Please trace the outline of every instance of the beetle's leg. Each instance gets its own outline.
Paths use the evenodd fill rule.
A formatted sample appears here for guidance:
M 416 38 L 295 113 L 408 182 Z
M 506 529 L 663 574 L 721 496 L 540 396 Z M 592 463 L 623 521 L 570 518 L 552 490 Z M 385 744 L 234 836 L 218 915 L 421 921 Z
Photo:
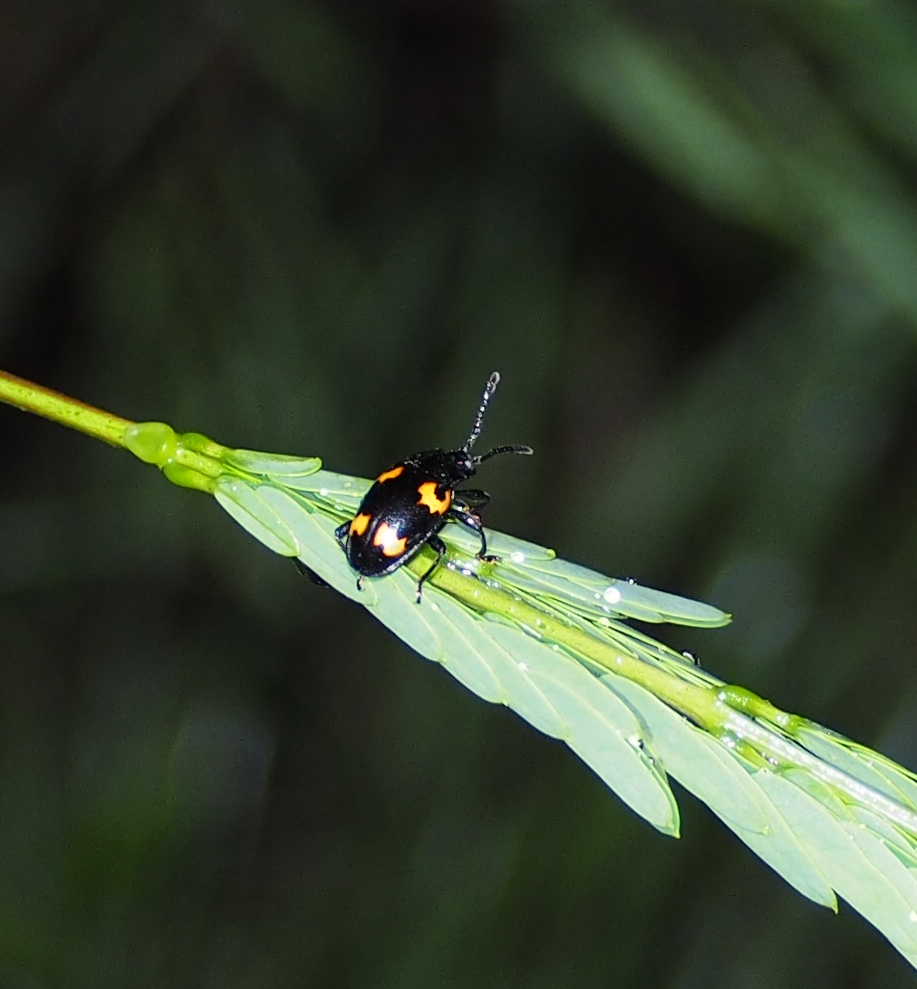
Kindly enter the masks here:
M 439 537 L 434 535 L 428 540 L 428 544 L 437 554 L 436 558 L 424 574 L 419 579 L 417 586 L 417 594 L 416 603 L 420 605 L 422 598 L 422 588 L 424 583 L 432 574 L 441 562 L 446 553 L 446 546 Z
M 448 517 L 468 527 L 477 533 L 481 540 L 481 549 L 476 555 L 478 559 L 484 559 L 487 555 L 487 548 L 486 539 L 480 517 L 474 512 L 463 506 L 456 506 L 454 502 L 452 510 L 448 513 Z
M 344 522 L 334 530 L 335 537 L 339 545 L 347 556 L 349 549 L 350 531 L 351 522 Z M 358 590 L 362 592 L 363 586 L 363 575 L 358 573 L 356 584 Z
M 454 496 L 453 504 L 460 510 L 464 508 L 473 511 L 483 508 L 489 503 L 490 497 L 488 493 L 482 490 L 474 489 L 455 491 Z
M 328 583 L 313 570 L 306 565 L 298 558 L 294 557 L 293 562 L 301 574 L 306 577 L 315 584 L 321 586 L 329 586 Z

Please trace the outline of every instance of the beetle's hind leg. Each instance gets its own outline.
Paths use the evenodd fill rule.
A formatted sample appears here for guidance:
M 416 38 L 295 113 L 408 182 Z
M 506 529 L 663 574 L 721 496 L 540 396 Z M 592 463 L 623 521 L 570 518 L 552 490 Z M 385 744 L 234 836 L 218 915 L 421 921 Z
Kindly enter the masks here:
M 428 540 L 427 544 L 433 549 L 436 554 L 436 558 L 430 566 L 418 580 L 416 603 L 420 605 L 422 598 L 422 589 L 425 582 L 432 574 L 442 561 L 446 553 L 446 546 L 439 537 L 434 535 Z

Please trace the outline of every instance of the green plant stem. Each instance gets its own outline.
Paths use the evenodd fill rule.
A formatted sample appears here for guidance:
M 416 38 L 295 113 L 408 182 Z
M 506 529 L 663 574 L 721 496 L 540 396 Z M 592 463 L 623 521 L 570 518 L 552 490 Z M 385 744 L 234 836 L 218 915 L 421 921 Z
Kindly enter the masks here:
M 0 371 L 0 401 L 25 411 L 31 412 L 99 439 L 114 446 L 125 447 L 125 432 L 133 423 L 127 420 L 21 378 L 4 371 Z

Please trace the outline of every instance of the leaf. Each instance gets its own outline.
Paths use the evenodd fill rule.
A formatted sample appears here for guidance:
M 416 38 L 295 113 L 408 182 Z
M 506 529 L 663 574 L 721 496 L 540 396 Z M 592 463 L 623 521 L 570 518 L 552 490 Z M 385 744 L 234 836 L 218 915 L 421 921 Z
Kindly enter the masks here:
M 554 551 L 486 529 L 488 550 L 500 558 L 499 577 L 514 587 L 557 602 L 593 619 L 628 618 L 654 623 L 670 623 L 698 627 L 718 627 L 728 623 L 732 617 L 713 606 L 658 590 L 643 587 L 634 581 L 608 577 L 590 569 L 556 558 Z M 456 526 L 445 529 L 442 534 L 444 540 L 461 548 L 471 556 L 479 550 L 479 543 L 475 537 Z M 467 563 L 473 568 L 473 562 L 470 558 Z
M 416 605 L 416 580 L 407 570 L 399 570 L 382 580 L 366 581 L 363 593 L 356 590 L 355 579 L 333 535 L 335 521 L 311 510 L 301 497 L 272 485 L 236 481 L 217 485 L 219 502 L 255 536 L 295 552 L 303 562 L 334 587 L 364 606 L 421 655 L 441 663 L 461 682 L 484 699 L 505 704 L 544 733 L 563 739 L 627 804 L 661 830 L 674 835 L 678 830 L 678 809 L 658 762 L 644 749 L 640 724 L 629 707 L 603 688 L 593 675 L 554 647 L 538 641 L 512 627 L 484 619 L 433 586 L 426 587 L 422 606 Z
M 659 761 L 653 754 L 650 742 L 645 738 L 642 726 L 628 706 L 602 687 L 601 681 L 559 649 L 538 641 L 515 628 L 498 624 L 492 631 L 492 636 L 512 654 L 534 683 L 540 687 L 566 724 L 565 741 L 629 806 L 660 830 L 670 834 L 677 834 L 679 818 L 676 804 Z
M 233 477 L 219 477 L 216 483 L 214 495 L 218 503 L 237 522 L 251 534 L 274 552 L 284 556 L 295 556 L 298 551 L 297 543 L 288 526 L 284 524 L 268 506 L 261 490 L 247 481 Z M 275 490 L 266 486 L 264 492 Z
M 803 836 L 807 850 L 834 889 L 882 932 L 913 965 L 917 963 L 917 880 L 876 835 L 854 821 L 839 822 L 821 803 L 776 773 L 760 772 L 759 784 L 781 810 L 796 833 Z
M 333 533 L 340 520 L 350 517 L 369 483 L 285 460 L 246 452 L 235 463 L 247 476 L 220 477 L 215 487 L 219 503 L 254 536 L 282 555 L 296 556 L 342 593 L 363 606 L 420 654 L 441 664 L 462 684 L 487 701 L 505 704 L 542 732 L 565 741 L 629 806 L 660 830 L 677 835 L 679 816 L 666 773 L 696 795 L 744 842 L 803 895 L 834 910 L 837 892 L 883 932 L 913 965 L 917 959 L 917 777 L 881 755 L 799 717 L 786 715 L 748 692 L 747 712 L 719 702 L 723 683 L 656 640 L 624 623 L 626 617 L 710 627 L 726 623 L 729 616 L 712 606 L 605 576 L 555 558 L 551 550 L 498 533 L 486 533 L 498 562 L 477 559 L 477 538 L 456 527 L 447 527 L 448 564 L 461 578 L 504 593 L 470 593 L 466 603 L 432 583 L 425 587 L 422 606 L 416 604 L 416 577 L 406 569 L 365 583 L 361 592 Z M 707 713 L 692 722 L 652 692 L 664 683 L 666 696 L 680 698 L 689 692 Z M 589 648 L 581 655 L 569 630 L 600 644 L 612 658 L 602 666 Z M 503 602 L 520 602 L 544 616 L 531 625 L 521 604 L 502 613 Z M 616 656 L 630 663 L 627 679 L 613 672 Z M 554 641 L 532 635 L 532 627 L 550 631 Z
M 853 742 L 843 736 L 817 725 L 809 723 L 797 731 L 797 736 L 808 749 L 867 785 L 912 808 L 917 809 L 917 781 L 912 773 L 883 756 Z
M 701 800 L 732 830 L 801 893 L 816 902 L 834 909 L 836 902 L 832 889 L 781 812 L 761 788 L 755 776 L 719 742 L 673 711 L 639 685 L 613 675 L 605 675 L 604 684 L 627 699 L 645 721 L 654 751 L 658 753 L 670 775 Z

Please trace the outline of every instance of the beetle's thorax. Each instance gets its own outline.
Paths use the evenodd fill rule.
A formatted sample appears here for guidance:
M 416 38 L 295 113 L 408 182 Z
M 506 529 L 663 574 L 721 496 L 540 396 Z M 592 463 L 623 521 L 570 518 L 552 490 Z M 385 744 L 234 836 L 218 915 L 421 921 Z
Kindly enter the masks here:
M 471 477 L 476 473 L 477 465 L 470 453 L 464 449 L 447 451 L 439 449 L 415 453 L 405 460 L 405 464 L 421 468 L 430 478 L 438 483 L 451 487 Z

